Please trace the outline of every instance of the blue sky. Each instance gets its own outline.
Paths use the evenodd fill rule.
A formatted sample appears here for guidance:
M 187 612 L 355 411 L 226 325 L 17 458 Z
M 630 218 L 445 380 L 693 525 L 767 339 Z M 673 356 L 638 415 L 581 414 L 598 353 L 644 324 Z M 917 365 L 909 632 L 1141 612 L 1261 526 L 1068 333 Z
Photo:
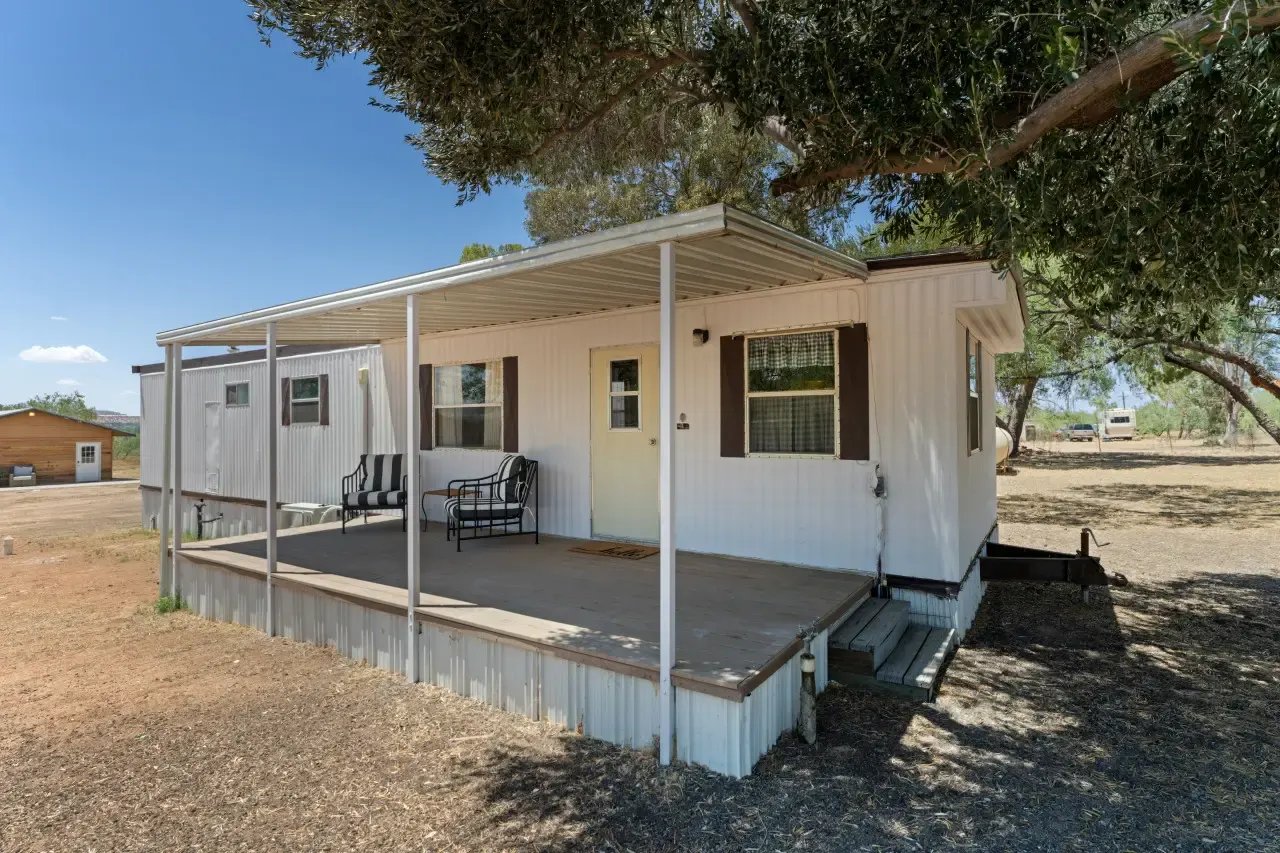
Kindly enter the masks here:
M 412 129 L 404 119 L 369 106 L 365 70 L 354 60 L 318 72 L 280 39 L 269 49 L 259 42 L 244 5 L 233 0 L 197 3 L 132 0 L 109 3 L 80 1 L 9 5 L 0 35 L 0 300 L 0 402 L 21 401 L 37 393 L 80 389 L 96 407 L 137 412 L 137 383 L 130 365 L 160 360 L 153 336 L 162 329 L 451 263 L 466 242 L 525 242 L 523 193 L 510 188 L 457 208 L 455 191 L 430 176 L 403 137 Z

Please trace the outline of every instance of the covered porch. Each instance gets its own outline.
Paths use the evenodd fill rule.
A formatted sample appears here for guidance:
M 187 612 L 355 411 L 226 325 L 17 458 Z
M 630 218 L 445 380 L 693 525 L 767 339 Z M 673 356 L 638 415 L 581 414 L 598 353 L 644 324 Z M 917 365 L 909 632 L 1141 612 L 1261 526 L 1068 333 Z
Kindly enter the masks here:
M 648 746 L 656 739 L 662 764 L 680 756 L 738 776 L 796 720 L 802 628 L 817 649 L 825 646 L 825 628 L 865 596 L 867 582 L 858 576 L 689 554 L 677 551 L 677 430 L 689 428 L 677 403 L 678 305 L 832 282 L 864 282 L 865 264 L 724 205 L 713 206 L 477 261 L 162 332 L 156 341 L 166 349 L 165 458 L 160 507 L 162 592 L 197 600 L 200 613 L 256 626 L 268 632 L 331 645 L 331 631 L 345 632 L 351 656 L 369 658 L 350 643 L 376 641 L 375 662 L 417 681 L 447 682 L 450 689 L 473 696 L 473 686 L 458 668 L 525 685 L 527 709 L 590 735 L 601 718 L 592 709 L 615 706 L 629 722 L 623 734 L 594 733 L 614 742 Z M 407 457 L 404 492 L 408 519 L 420 519 L 425 483 L 421 452 L 430 451 L 430 383 L 421 383 L 423 339 L 596 315 L 631 316 L 656 307 L 656 327 L 642 338 L 657 345 L 655 468 L 651 491 L 658 509 L 658 553 L 645 564 L 571 553 L 563 540 L 532 544 L 485 543 L 454 554 L 439 537 L 382 523 L 346 536 L 328 529 L 289 535 L 278 530 L 282 382 L 277 362 L 279 344 L 381 344 L 386 360 L 394 451 Z M 265 344 L 266 398 L 261 414 L 266 533 L 248 540 L 193 547 L 183 542 L 176 516 L 182 488 L 181 363 L 184 346 Z M 503 399 L 502 451 L 538 458 L 540 448 L 522 441 L 519 413 Z M 549 680 L 580 678 L 583 693 L 573 700 L 560 695 L 556 711 L 544 701 L 549 678 L 563 663 L 579 667 Z M 714 732 L 722 746 L 701 751 L 699 731 Z M 238 601 L 246 616 L 205 613 Z M 503 669 L 513 647 L 525 675 Z M 494 704 L 509 706 L 517 698 L 500 690 Z M 848 375 L 866 377 L 866 357 Z M 591 481 L 579 476 L 575 488 L 586 494 Z M 320 385 L 315 404 L 323 411 L 326 391 Z M 761 689 L 775 682 L 776 698 Z M 705 326 L 692 331 L 707 342 Z

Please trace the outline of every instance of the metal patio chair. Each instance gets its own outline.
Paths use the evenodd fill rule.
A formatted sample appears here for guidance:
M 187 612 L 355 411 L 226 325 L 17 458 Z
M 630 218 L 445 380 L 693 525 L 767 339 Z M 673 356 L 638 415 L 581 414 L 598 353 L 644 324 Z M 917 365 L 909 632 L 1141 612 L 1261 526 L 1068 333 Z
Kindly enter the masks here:
M 486 477 L 452 480 L 447 487 L 456 494 L 445 503 L 446 538 L 456 540 L 458 552 L 463 539 L 480 539 L 533 534 L 535 544 L 539 544 L 537 462 L 518 455 L 509 455 L 502 462 L 497 472 Z M 526 513 L 532 528 L 526 525 Z
M 353 473 L 344 477 L 342 481 L 342 502 L 341 517 L 343 534 L 348 519 L 363 514 L 366 522 L 370 511 L 390 509 L 399 509 L 402 516 L 402 530 L 407 530 L 407 474 L 402 473 L 404 469 L 404 454 L 362 454 L 358 465 Z

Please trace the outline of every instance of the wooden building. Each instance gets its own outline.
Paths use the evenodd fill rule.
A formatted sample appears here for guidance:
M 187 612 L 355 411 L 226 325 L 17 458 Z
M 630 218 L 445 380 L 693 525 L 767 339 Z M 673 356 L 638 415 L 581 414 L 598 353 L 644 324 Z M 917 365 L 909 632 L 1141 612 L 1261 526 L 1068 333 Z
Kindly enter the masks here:
M 34 466 L 39 484 L 79 482 L 93 482 L 112 479 L 112 441 L 115 436 L 128 436 L 127 432 L 68 416 L 32 408 L 0 411 L 0 480 L 6 486 L 13 465 Z

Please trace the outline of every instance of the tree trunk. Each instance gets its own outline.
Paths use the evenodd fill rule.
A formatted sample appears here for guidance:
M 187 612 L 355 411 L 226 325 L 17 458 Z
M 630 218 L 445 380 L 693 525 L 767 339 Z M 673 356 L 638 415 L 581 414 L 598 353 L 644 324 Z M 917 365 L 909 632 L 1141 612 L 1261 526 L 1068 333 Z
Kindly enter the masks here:
M 1203 375 L 1223 389 L 1233 400 L 1251 413 L 1259 425 L 1273 440 L 1280 444 L 1280 424 L 1258 405 L 1244 389 L 1211 364 L 1191 359 L 1176 353 L 1170 349 L 1165 349 L 1162 354 L 1166 362 Z
M 1232 447 L 1239 446 L 1239 412 L 1240 408 L 1236 401 L 1228 395 L 1225 405 L 1226 415 L 1226 422 L 1222 442 L 1223 446 Z
M 1020 453 L 1022 433 L 1024 428 L 1026 416 L 1033 400 L 1036 387 L 1039 381 L 1038 377 L 1029 377 L 1024 380 L 1013 406 L 1010 434 L 1012 438 L 1010 457 L 1016 457 Z

